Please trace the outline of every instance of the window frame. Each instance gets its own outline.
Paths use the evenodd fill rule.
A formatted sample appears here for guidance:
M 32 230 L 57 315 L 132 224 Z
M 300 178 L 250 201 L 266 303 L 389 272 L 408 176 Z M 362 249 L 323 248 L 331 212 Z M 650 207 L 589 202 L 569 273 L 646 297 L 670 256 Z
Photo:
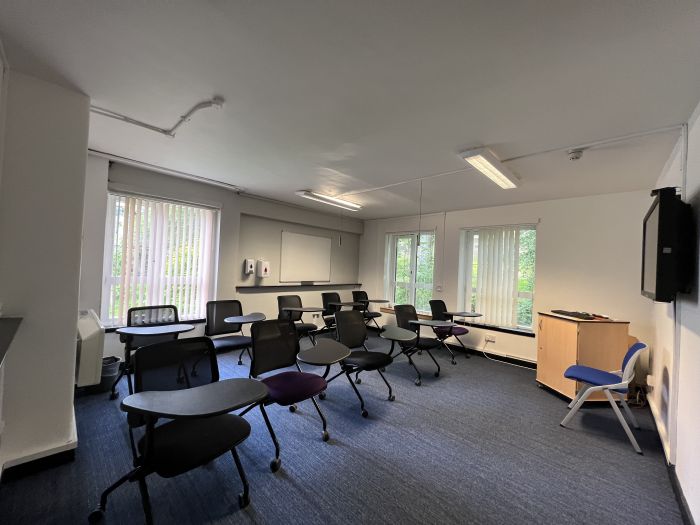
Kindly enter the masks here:
M 156 196 L 150 194 L 109 188 L 107 194 L 107 202 L 103 259 L 102 280 L 99 317 L 108 330 L 114 330 L 122 326 L 118 319 L 114 323 L 110 323 L 111 319 L 106 317 L 110 309 L 111 291 L 112 282 L 115 278 L 112 274 L 116 213 L 110 213 L 112 206 L 109 200 L 113 197 L 119 197 L 136 198 L 148 201 L 185 206 L 207 210 L 213 212 L 211 238 L 211 252 L 209 256 L 209 270 L 211 277 L 207 292 L 207 300 L 215 300 L 218 283 L 218 267 L 220 236 L 221 206 L 171 198 Z M 201 316 L 181 318 L 190 322 L 204 319 L 206 312 Z M 129 308 L 136 305 L 128 305 Z
M 519 255 L 515 265 L 518 269 L 515 278 L 513 309 L 512 315 L 516 322 L 516 326 L 508 326 L 492 325 L 502 329 L 524 331 L 534 333 L 534 317 L 535 283 L 533 279 L 532 292 L 521 292 L 518 285 L 520 262 L 520 239 L 522 231 L 535 231 L 535 260 L 537 251 L 537 223 L 519 224 L 490 226 L 468 227 L 461 228 L 460 237 L 460 257 L 459 266 L 460 278 L 458 300 L 461 309 L 465 311 L 476 312 L 471 303 L 472 296 L 475 294 L 473 269 L 474 263 L 474 234 L 486 230 L 499 230 L 511 227 L 518 229 L 514 250 Z M 530 299 L 532 305 L 531 322 L 530 326 L 518 324 L 518 299 Z M 535 274 L 537 265 L 535 263 Z
M 390 301 L 390 305 L 400 304 L 395 301 L 396 297 L 397 283 L 396 279 L 397 257 L 397 245 L 399 239 L 411 239 L 409 259 L 409 267 L 410 281 L 403 286 L 404 282 L 398 283 L 407 290 L 407 294 L 410 304 L 416 305 L 416 293 L 418 289 L 428 289 L 433 294 L 435 283 L 435 246 L 437 238 L 435 229 L 428 230 L 401 232 L 391 232 L 386 234 L 385 267 L 385 295 Z M 417 241 L 419 236 L 432 235 L 433 253 L 433 274 L 429 283 L 420 283 L 416 281 L 417 277 L 417 257 L 419 246 Z M 418 313 L 430 313 L 430 310 L 420 310 L 416 309 Z

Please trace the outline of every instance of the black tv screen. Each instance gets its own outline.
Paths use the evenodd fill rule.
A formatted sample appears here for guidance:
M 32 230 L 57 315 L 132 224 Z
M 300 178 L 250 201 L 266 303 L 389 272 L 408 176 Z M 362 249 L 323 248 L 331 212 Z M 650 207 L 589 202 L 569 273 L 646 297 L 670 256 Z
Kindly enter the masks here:
M 643 295 L 659 302 L 672 302 L 678 292 L 690 292 L 693 258 L 695 247 L 695 230 L 690 206 L 682 201 L 675 188 L 663 188 L 651 192 L 655 199 L 644 219 L 641 282 L 641 291 Z

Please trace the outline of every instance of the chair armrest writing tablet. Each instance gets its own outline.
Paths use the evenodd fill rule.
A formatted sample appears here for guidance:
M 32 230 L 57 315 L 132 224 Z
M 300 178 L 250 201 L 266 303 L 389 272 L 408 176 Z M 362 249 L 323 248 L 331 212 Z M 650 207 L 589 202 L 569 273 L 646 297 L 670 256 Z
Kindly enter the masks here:
M 348 347 L 336 341 L 329 339 L 318 339 L 317 344 L 308 350 L 304 350 L 298 353 L 297 358 L 301 362 L 313 365 L 322 366 L 328 366 L 339 362 L 348 357 L 351 352 Z
M 267 395 L 268 391 L 266 386 L 261 382 L 253 379 L 241 378 L 236 378 L 216 382 L 192 388 L 172 391 L 147 391 L 130 395 L 121 401 L 121 409 L 128 413 L 175 419 L 180 418 L 193 418 L 214 416 L 224 414 L 263 400 Z

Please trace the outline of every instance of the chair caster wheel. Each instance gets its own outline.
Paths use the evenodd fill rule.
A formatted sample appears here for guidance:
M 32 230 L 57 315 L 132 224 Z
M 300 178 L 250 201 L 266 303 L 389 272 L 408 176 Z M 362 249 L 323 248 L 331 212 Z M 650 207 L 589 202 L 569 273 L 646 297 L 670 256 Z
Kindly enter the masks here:
M 451 364 L 453 365 L 456 365 L 457 363 L 455 359 L 454 358 L 451 360 Z
M 280 458 L 276 458 L 270 462 L 270 468 L 273 473 L 278 471 L 281 465 L 281 460 Z
M 242 509 L 248 506 L 250 502 L 250 497 L 246 494 L 239 494 L 238 498 L 239 506 Z
M 361 384 L 362 381 L 361 378 L 360 379 L 359 377 L 355 379 L 355 383 L 357 384 Z
M 421 379 L 416 379 L 414 382 L 416 386 L 421 386 L 422 382 L 421 383 Z
M 434 377 L 439 377 L 440 373 L 441 372 L 435 372 L 434 375 Z
M 297 408 L 296 405 L 290 405 L 289 407 L 289 411 L 293 413 L 296 412 Z
M 239 360 L 238 363 L 238 365 L 242 365 L 243 364 L 242 360 Z
M 388 398 L 388 400 L 392 402 L 395 401 L 395 397 L 394 395 L 390 395 Z
M 418 355 L 422 355 L 422 351 L 418 351 L 417 353 Z
M 320 394 L 319 392 L 318 398 L 322 400 L 326 399 L 326 394 L 325 392 L 321 392 Z
M 387 370 L 385 369 L 387 368 L 384 367 L 380 368 L 381 373 L 382 372 L 384 372 Z
M 99 523 L 103 521 L 104 515 L 104 511 L 101 509 L 97 509 L 95 510 L 89 514 L 88 518 L 88 522 L 91 523 Z
M 112 392 L 110 395 L 109 399 L 111 400 L 115 400 L 119 397 L 119 393 L 117 392 Z
M 329 432 L 324 430 L 322 435 L 322 439 L 324 442 L 328 442 L 330 438 Z
M 365 409 L 364 408 L 361 412 L 362 417 L 367 418 L 368 416 L 368 411 Z

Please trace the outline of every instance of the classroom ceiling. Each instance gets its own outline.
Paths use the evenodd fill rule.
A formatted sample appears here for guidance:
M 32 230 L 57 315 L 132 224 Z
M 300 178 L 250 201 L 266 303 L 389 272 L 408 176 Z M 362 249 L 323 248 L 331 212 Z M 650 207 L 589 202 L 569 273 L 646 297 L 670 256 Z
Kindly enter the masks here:
M 94 104 L 167 128 L 195 103 L 219 94 L 227 100 L 223 110 L 203 109 L 172 138 L 93 114 L 90 119 L 90 148 L 232 184 L 248 192 L 325 211 L 332 209 L 295 196 L 295 190 L 309 189 L 336 195 L 344 194 L 366 207 L 353 216 L 373 218 L 414 214 L 418 209 L 418 183 L 372 191 L 366 190 L 435 174 L 465 170 L 424 182 L 424 213 L 648 188 L 652 187 L 678 136 L 677 130 L 586 151 L 581 161 L 570 162 L 565 152 L 543 154 L 507 163 L 521 180 L 518 189 L 504 191 L 467 167 L 457 152 L 474 145 L 488 145 L 502 159 L 683 123 L 700 99 L 700 5 L 696 0 L 652 1 L 627 0 L 582 2 L 575 0 L 448 1 L 370 0 L 336 1 L 138 1 L 82 0 L 55 2 L 0 0 L 0 34 L 12 68 L 82 90 Z

